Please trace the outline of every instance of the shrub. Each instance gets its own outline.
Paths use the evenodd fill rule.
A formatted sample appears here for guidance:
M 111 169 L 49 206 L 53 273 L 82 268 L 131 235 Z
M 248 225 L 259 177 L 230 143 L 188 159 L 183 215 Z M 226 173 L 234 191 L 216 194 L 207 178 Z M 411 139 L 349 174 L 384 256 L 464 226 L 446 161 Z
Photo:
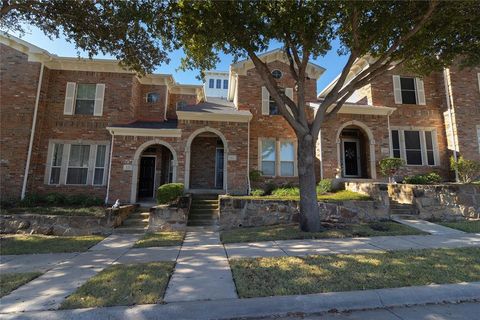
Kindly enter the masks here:
M 405 165 L 405 161 L 402 159 L 396 158 L 392 158 L 388 157 L 390 158 L 385 158 L 380 161 L 379 164 L 382 175 L 390 177 L 389 178 L 389 182 L 394 182 L 393 177 L 398 171 L 399 169 Z
M 184 189 L 184 185 L 181 183 L 168 183 L 170 184 L 165 184 L 159 187 L 157 191 L 157 202 L 160 204 L 166 204 L 171 203 L 175 201 L 180 197 L 183 195 Z
M 50 193 L 46 195 L 44 199 L 47 205 L 62 205 L 66 203 L 67 202 L 67 198 L 64 194 L 54 193 Z
M 262 172 L 258 170 L 251 170 L 249 173 L 249 177 L 251 182 L 256 182 L 260 180 L 262 175 Z
M 330 179 L 322 179 L 318 184 L 317 189 L 317 193 L 320 194 L 325 194 L 332 191 L 332 180 Z
M 86 207 L 97 206 L 101 206 L 104 204 L 104 200 L 100 198 L 94 196 L 82 194 L 72 195 L 67 195 L 59 193 L 51 193 L 44 195 L 32 193 L 33 194 L 27 194 L 25 198 L 19 202 L 18 201 L 18 206 L 26 207 L 43 206 L 41 205 L 50 206 L 82 206 Z
M 256 196 L 259 197 L 265 195 L 265 191 L 263 189 L 257 188 L 256 189 L 252 189 L 250 193 L 252 196 Z
M 265 186 L 264 191 L 265 191 L 265 195 L 271 195 L 273 191 L 277 189 L 278 188 L 276 184 L 272 182 L 268 182 Z
M 409 184 L 432 184 L 441 182 L 441 177 L 436 173 L 434 172 L 430 172 L 432 173 L 425 174 L 421 174 L 410 176 L 405 177 L 403 182 Z
M 285 187 L 283 188 L 278 188 L 272 191 L 272 195 L 274 196 L 281 197 L 288 197 L 299 196 L 300 194 L 299 188 L 295 187 Z
M 480 176 L 480 162 L 472 160 L 464 159 L 461 155 L 457 160 L 456 164 L 453 157 L 450 158 L 450 166 L 452 171 L 458 170 L 459 179 L 464 183 L 470 183 L 475 179 Z

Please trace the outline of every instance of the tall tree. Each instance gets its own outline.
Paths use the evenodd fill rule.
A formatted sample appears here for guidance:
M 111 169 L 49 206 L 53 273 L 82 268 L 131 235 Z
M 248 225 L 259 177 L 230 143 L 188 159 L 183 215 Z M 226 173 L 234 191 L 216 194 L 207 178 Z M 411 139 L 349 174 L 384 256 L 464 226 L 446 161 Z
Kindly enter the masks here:
M 76 2 L 66 0 L 40 1 L 15 1 L 4 0 L 1 18 L 17 23 L 21 21 L 36 25 L 49 34 L 55 35 L 62 31 L 81 48 L 93 53 L 100 51 L 112 53 L 132 69 L 144 72 L 152 69 L 155 64 L 168 61 L 167 52 L 173 48 L 183 48 L 186 54 L 181 68 L 206 70 L 214 68 L 219 59 L 218 54 L 222 52 L 233 55 L 237 59 L 245 56 L 251 59 L 271 96 L 276 101 L 281 113 L 296 133 L 298 144 L 298 166 L 300 193 L 301 228 L 307 232 L 321 229 L 315 185 L 314 154 L 317 138 L 322 124 L 336 113 L 354 92 L 389 70 L 400 66 L 425 74 L 451 64 L 457 57 L 463 65 L 480 64 L 480 2 L 475 0 L 457 1 L 341 1 L 288 0 L 278 1 L 163 1 L 145 0 L 128 2 L 107 0 Z M 310 60 L 322 56 L 330 50 L 333 39 L 339 39 L 341 46 L 339 54 L 348 55 L 347 62 L 332 89 L 321 102 L 313 120 L 309 121 L 305 106 L 306 69 Z M 288 58 L 290 74 L 297 81 L 296 102 L 286 96 L 278 86 L 268 67 L 258 55 L 273 43 L 279 43 Z M 351 73 L 354 63 L 367 55 L 371 58 L 369 65 L 357 73 Z M 36 4 L 31 8 L 11 8 L 16 2 Z M 48 23 L 42 22 L 45 14 Z M 10 4 L 10 10 L 3 10 Z

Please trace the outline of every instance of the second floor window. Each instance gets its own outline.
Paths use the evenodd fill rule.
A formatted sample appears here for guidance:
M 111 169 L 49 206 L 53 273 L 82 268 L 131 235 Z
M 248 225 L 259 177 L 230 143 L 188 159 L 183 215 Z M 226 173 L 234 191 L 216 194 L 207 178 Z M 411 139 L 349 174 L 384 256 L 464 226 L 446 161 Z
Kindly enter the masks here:
M 159 102 L 160 98 L 160 95 L 158 93 L 154 92 L 149 92 L 151 93 L 147 93 L 147 97 L 146 99 L 148 103 L 155 103 Z
M 423 80 L 421 78 L 411 77 L 407 77 L 395 75 L 394 74 L 393 79 L 394 99 L 396 104 L 411 104 L 424 105 L 426 104 L 424 86 Z
M 222 81 L 221 79 L 217 79 L 216 82 L 216 87 L 217 89 L 221 89 Z
M 228 89 L 228 80 L 223 80 L 223 89 Z
M 214 88 L 215 80 L 213 79 L 209 79 L 209 88 Z
M 269 100 L 269 115 L 279 115 L 280 113 L 279 108 L 275 100 L 270 95 Z M 285 90 L 284 89 L 280 89 L 281 92 L 285 92 Z
M 403 104 L 416 104 L 417 102 L 416 90 L 415 85 L 415 78 L 400 77 L 402 101 Z
M 95 100 L 96 88 L 96 84 L 78 84 L 77 86 L 75 106 L 75 114 L 93 115 L 94 113 Z

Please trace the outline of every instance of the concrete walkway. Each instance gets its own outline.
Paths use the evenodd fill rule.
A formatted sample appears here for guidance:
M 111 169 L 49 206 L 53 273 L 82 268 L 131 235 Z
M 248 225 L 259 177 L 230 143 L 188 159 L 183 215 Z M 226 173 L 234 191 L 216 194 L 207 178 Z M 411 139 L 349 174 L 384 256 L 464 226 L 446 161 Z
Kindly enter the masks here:
M 328 239 L 306 240 L 284 240 L 250 243 L 244 243 L 224 244 L 229 258 L 268 257 L 316 255 L 320 254 L 359 253 L 416 249 L 452 248 L 469 247 L 480 247 L 480 234 L 472 234 L 462 233 L 458 235 L 444 235 L 440 236 L 430 235 L 386 236 L 363 238 Z
M 90 278 L 122 257 L 127 261 L 133 259 L 128 255 L 139 255 L 139 252 L 133 252 L 129 249 L 142 234 L 126 234 L 122 235 L 111 235 L 83 253 L 38 255 L 25 255 L 2 262 L 2 270 L 8 270 L 8 266 L 17 265 L 16 271 L 22 270 L 22 272 L 29 271 L 51 269 L 39 277 L 15 290 L 8 295 L 0 299 L 0 313 L 57 309 L 64 299 Z M 30 270 L 25 265 L 22 269 L 18 264 L 31 261 Z M 43 265 L 40 261 L 45 258 Z M 144 252 L 143 256 L 149 254 Z
M 125 319 L 190 320 L 232 319 L 275 317 L 299 314 L 316 314 L 334 311 L 339 312 L 399 307 L 409 305 L 420 305 L 444 303 L 454 303 L 470 301 L 478 301 L 480 297 L 480 282 L 467 283 L 384 289 L 344 292 L 338 292 L 291 296 L 281 296 L 245 299 L 229 299 L 210 301 L 200 301 L 178 302 L 162 304 L 83 309 L 37 312 L 29 312 L 21 314 L 8 314 L 2 315 L 2 320 L 24 319 L 41 320 L 85 320 L 98 319 L 121 320 Z M 436 318 L 426 318 L 431 320 Z M 439 318 L 445 320 L 449 318 Z
M 167 302 L 203 300 L 233 299 L 237 297 L 236 288 L 234 284 L 229 264 L 224 247 L 220 242 L 219 233 L 215 231 L 210 227 L 189 227 L 186 234 L 184 242 L 181 249 L 173 275 L 170 280 L 164 299 Z
M 428 233 L 432 235 L 458 235 L 465 234 L 465 232 L 456 229 L 450 228 L 423 220 L 419 219 L 416 219 L 412 217 L 406 218 L 396 215 L 392 215 L 391 218 L 392 220 L 397 222 L 417 229 Z

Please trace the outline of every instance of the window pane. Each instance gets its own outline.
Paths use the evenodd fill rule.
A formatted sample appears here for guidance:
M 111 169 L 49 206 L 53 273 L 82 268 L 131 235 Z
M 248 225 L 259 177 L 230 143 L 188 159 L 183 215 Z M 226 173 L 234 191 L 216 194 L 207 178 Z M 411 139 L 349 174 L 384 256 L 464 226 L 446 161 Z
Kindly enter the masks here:
M 93 115 L 94 109 L 94 100 L 76 100 L 75 113 L 76 114 L 82 114 L 89 115 Z
M 94 100 L 95 98 L 96 88 L 96 84 L 78 84 L 77 89 L 77 99 L 81 99 Z
M 219 89 L 221 88 L 221 83 L 222 83 L 221 79 L 217 79 L 216 84 L 216 88 Z
M 398 130 L 392 130 L 392 145 L 393 149 L 399 149 L 399 137 Z
M 103 184 L 103 180 L 104 170 L 103 168 L 96 168 L 94 174 L 94 179 L 93 184 L 97 185 L 101 185 Z
M 69 168 L 67 174 L 67 184 L 86 184 L 88 169 L 89 168 Z
M 395 150 L 394 148 L 393 153 L 393 157 L 396 158 L 401 158 L 400 154 L 400 150 L 399 149 Z
M 228 89 L 228 80 L 224 80 L 223 83 L 223 89 Z
M 279 110 L 275 101 L 270 101 L 269 104 L 269 114 L 272 115 L 277 115 L 279 114 Z
M 294 147 L 292 142 L 284 141 L 282 142 L 281 143 L 280 156 L 280 160 L 283 161 L 294 161 Z
M 106 146 L 104 145 L 98 145 L 97 147 L 97 151 L 96 158 L 95 167 L 102 167 L 102 169 L 105 165 L 105 160 Z
M 63 151 L 63 144 L 55 144 L 54 147 L 54 151 L 52 159 L 52 166 L 61 166 Z
M 214 88 L 214 79 L 210 79 L 209 82 L 209 88 Z
M 407 164 L 412 165 L 422 165 L 422 160 L 421 151 L 411 150 L 406 150 Z
M 406 78 L 402 77 L 401 76 L 400 81 L 402 91 L 405 90 L 415 90 L 415 87 L 414 78 L 404 77 Z
M 280 173 L 281 176 L 293 176 L 294 174 L 294 163 L 292 162 L 281 162 L 280 169 L 281 172 Z
M 427 151 L 427 155 L 428 165 L 435 165 L 434 155 L 433 151 Z
M 147 102 L 150 103 L 157 103 L 159 101 L 160 97 L 161 96 L 157 93 L 155 93 L 151 92 L 153 93 L 148 93 L 147 96 Z
M 268 176 L 275 176 L 275 161 L 262 161 L 262 174 Z
M 420 138 L 419 131 L 404 131 L 405 143 L 405 148 L 408 149 L 421 149 L 420 142 Z
M 60 176 L 60 168 L 58 167 L 53 167 L 55 168 L 51 168 L 50 182 L 48 183 L 53 184 L 59 184 Z
M 402 103 L 405 104 L 416 104 L 416 95 L 415 91 L 406 91 L 402 90 Z
M 70 153 L 69 166 L 72 167 L 88 167 L 88 163 L 90 147 L 89 145 L 71 145 Z
M 271 161 L 275 162 L 275 140 L 262 140 L 262 160 L 265 161 Z
M 432 136 L 432 132 L 430 131 L 426 131 L 425 134 L 426 146 L 427 150 L 433 150 Z

